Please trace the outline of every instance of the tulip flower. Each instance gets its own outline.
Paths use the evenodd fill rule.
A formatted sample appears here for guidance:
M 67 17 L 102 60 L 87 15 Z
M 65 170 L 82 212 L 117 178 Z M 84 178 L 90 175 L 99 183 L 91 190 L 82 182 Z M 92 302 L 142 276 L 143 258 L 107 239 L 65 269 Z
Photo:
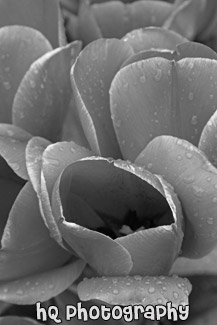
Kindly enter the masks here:
M 186 0 L 158 1 L 128 1 L 124 0 L 114 1 L 100 1 L 94 0 L 76 1 L 62 0 L 61 3 L 66 22 L 66 34 L 70 40 L 81 39 L 86 44 L 99 38 L 121 38 L 128 32 L 134 29 L 155 26 L 161 27 L 172 30 L 182 35 L 190 40 L 197 40 L 216 49 L 216 20 L 215 16 L 216 10 L 216 0 Z
M 159 28 L 138 29 L 128 33 L 121 39 L 100 39 L 86 46 L 77 58 L 81 46 L 78 41 L 67 45 L 49 42 L 42 33 L 30 27 L 9 26 L 1 28 L 3 65 L 2 78 L 2 96 L 5 102 L 1 109 L 2 123 L 0 127 L 2 172 L 3 220 L 1 227 L 1 246 L 2 266 L 0 292 L 0 301 L 16 304 L 33 304 L 38 301 L 45 302 L 54 297 L 60 306 L 78 293 L 80 300 L 88 302 L 94 300 L 120 306 L 140 304 L 144 306 L 162 304 L 172 301 L 174 306 L 187 305 L 191 287 L 187 279 L 171 275 L 170 271 L 177 257 L 202 258 L 213 251 L 217 241 L 216 200 L 216 170 L 215 125 L 216 112 L 215 88 L 217 83 L 216 70 L 216 53 L 206 46 L 187 41 L 185 37 L 171 31 Z M 28 47 L 28 63 L 23 59 L 24 53 L 22 46 L 26 37 L 20 36 L 20 43 L 14 36 L 19 30 L 31 39 L 36 35 L 35 50 L 32 44 Z M 68 114 L 72 110 L 75 130 L 69 142 L 64 140 L 64 126 L 69 127 Z M 18 322 L 19 318 L 7 316 L 6 323 Z M 23 323 L 32 324 L 32 320 L 22 318 Z M 15 47 L 19 49 L 18 54 L 13 56 Z M 83 278 L 89 270 L 88 279 Z

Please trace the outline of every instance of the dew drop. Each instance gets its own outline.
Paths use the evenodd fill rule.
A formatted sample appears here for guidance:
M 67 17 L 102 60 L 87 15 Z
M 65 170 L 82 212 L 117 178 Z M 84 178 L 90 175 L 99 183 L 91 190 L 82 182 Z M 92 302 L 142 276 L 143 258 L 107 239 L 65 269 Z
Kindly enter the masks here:
M 207 219 L 207 223 L 210 225 L 212 225 L 214 221 L 212 217 L 210 217 Z
M 179 161 L 180 161 L 184 158 L 180 155 L 177 155 L 176 159 Z
M 113 284 L 117 284 L 118 283 L 118 279 L 117 278 L 113 278 L 112 281 Z
M 23 290 L 19 289 L 16 291 L 17 296 L 18 295 L 23 295 L 24 294 Z
M 117 289 L 113 289 L 112 293 L 115 295 L 118 295 L 119 293 L 119 291 Z
M 160 81 L 162 76 L 162 70 L 161 69 L 157 69 L 157 71 L 154 77 L 154 78 L 156 81 Z
M 190 92 L 188 96 L 188 98 L 191 102 L 192 101 L 194 96 L 192 92 Z
M 174 291 L 173 293 L 173 297 L 176 299 L 178 299 L 179 296 L 177 292 Z
M 148 169 L 152 169 L 153 165 L 152 163 L 148 163 L 147 167 Z
M 30 80 L 30 86 L 31 88 L 35 88 L 36 85 L 34 80 Z
M 141 281 L 142 279 L 143 278 L 139 275 L 135 275 L 134 278 L 136 281 Z
M 48 288 L 51 290 L 54 289 L 54 284 L 49 284 Z
M 155 292 L 155 288 L 154 287 L 150 287 L 148 290 L 149 293 L 151 294 Z
M 190 184 L 195 181 L 195 177 L 193 175 L 189 175 L 185 177 L 183 178 L 185 179 L 183 179 L 186 184 Z
M 146 81 L 146 77 L 144 75 L 140 77 L 140 81 L 141 83 L 145 83 Z
M 4 288 L 3 291 L 4 293 L 8 293 L 8 288 Z
M 197 125 L 198 121 L 197 117 L 195 114 L 193 117 L 192 115 L 191 124 L 193 125 Z
M 10 82 L 6 81 L 4 82 L 3 83 L 4 87 L 6 90 L 10 90 L 11 88 Z
M 204 192 L 205 191 L 201 188 L 195 185 L 191 188 L 193 188 L 193 193 L 196 195 L 194 196 L 201 198 L 199 197 L 203 197 L 202 196 Z
M 213 203 L 216 203 L 217 201 L 217 197 L 214 197 L 212 200 Z
M 129 84 L 128 83 L 124 83 L 123 85 L 123 89 L 127 91 L 129 86 Z
M 186 156 L 188 159 L 192 159 L 193 156 L 192 153 L 188 152 L 187 151 Z
M 215 97 L 214 96 L 213 94 L 210 94 L 209 97 L 211 100 Z

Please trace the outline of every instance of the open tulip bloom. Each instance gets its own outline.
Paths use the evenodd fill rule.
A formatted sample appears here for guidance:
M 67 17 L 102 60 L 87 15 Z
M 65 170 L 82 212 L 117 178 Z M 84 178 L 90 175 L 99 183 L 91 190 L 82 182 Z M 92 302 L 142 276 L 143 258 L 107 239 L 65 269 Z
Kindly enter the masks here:
M 57 305 L 62 316 L 66 305 L 82 301 L 85 306 L 100 305 L 125 307 L 139 305 L 143 307 L 172 304 L 175 308 L 188 305 L 192 286 L 186 275 L 192 275 L 193 292 L 192 301 L 194 317 L 199 320 L 194 301 L 204 303 L 204 297 L 208 300 L 204 313 L 210 308 L 214 314 L 217 302 L 216 293 L 209 299 L 210 288 L 216 288 L 217 200 L 217 53 L 205 45 L 187 40 L 200 32 L 205 24 L 205 20 L 199 25 L 200 12 L 195 11 L 195 1 L 180 2 L 181 9 L 171 12 L 172 3 L 160 2 L 159 8 L 164 8 L 164 17 L 158 26 L 164 25 L 168 28 L 152 27 L 135 29 L 115 38 L 103 38 L 102 30 L 96 36 L 96 21 L 90 18 L 85 48 L 78 40 L 66 45 L 63 35 L 57 2 L 52 0 L 47 3 L 57 38 L 48 27 L 43 31 L 33 26 L 5 26 L 0 29 L 0 74 L 1 78 L 0 129 L 0 167 L 1 215 L 0 224 L 1 240 L 0 263 L 0 309 L 3 316 L 10 304 L 30 305 L 42 302 L 49 307 L 49 300 Z M 185 17 L 186 7 L 197 13 L 190 35 L 181 33 L 180 17 Z M 1 324 L 36 324 L 35 320 L 9 316 L 0 319 Z M 84 32 L 83 22 L 89 2 L 84 1 L 78 16 L 80 31 Z M 99 3 L 93 9 L 98 18 L 102 16 Z M 82 322 L 73 319 L 62 324 L 76 324 Z M 109 320 L 108 325 L 122 322 Z M 160 1 L 153 1 L 154 9 Z M 201 274 L 210 274 L 204 280 Z M 147 5 L 151 1 L 138 1 Z M 89 320 L 95 324 L 104 322 Z M 149 322 L 143 318 L 141 324 Z M 94 34 L 94 41 L 89 42 Z M 213 324 L 210 319 L 207 325 Z

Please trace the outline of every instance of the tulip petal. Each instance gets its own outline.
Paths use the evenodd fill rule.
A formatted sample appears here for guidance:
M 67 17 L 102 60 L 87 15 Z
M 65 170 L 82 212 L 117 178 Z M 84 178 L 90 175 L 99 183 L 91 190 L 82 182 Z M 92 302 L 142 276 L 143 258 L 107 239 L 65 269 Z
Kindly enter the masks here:
M 184 215 L 186 216 L 186 223 L 182 251 L 182 255 L 186 257 L 197 258 L 203 257 L 211 251 L 215 246 L 217 242 L 217 220 L 216 216 L 217 206 L 217 197 L 216 193 L 217 183 L 217 171 L 210 163 L 204 155 L 195 147 L 187 141 L 168 136 L 160 136 L 151 141 L 136 159 L 135 163 L 141 166 L 145 166 L 154 173 L 160 174 L 169 182 L 173 185 L 174 189 L 178 196 L 182 205 Z
M 39 31 L 23 26 L 7 26 L 0 29 L 1 48 L 0 49 L 1 67 L 0 71 L 1 77 L 0 76 L 1 81 L 0 94 L 1 98 L 0 111 L 0 122 L 11 123 L 11 109 L 14 97 L 21 80 L 31 64 L 41 56 L 52 49 L 51 45 L 48 41 Z M 0 17 L 2 13 L 1 9 L 2 1 L 0 4 Z
M 132 267 L 132 263 L 130 255 L 126 249 L 114 241 L 109 237 L 95 231 L 88 229 L 73 222 L 66 222 L 64 214 L 64 209 L 62 206 L 61 198 L 60 194 L 65 185 L 60 183 L 62 179 L 59 177 L 56 183 L 53 191 L 52 202 L 56 207 L 53 209 L 55 218 L 64 239 L 76 254 L 86 261 L 98 274 L 102 275 L 123 274 L 123 275 L 128 274 Z M 69 179 L 71 173 L 70 168 L 73 164 L 64 169 L 63 175 Z M 100 225 L 99 220 L 95 220 L 90 223 L 96 223 Z M 95 219 L 97 219 L 97 215 L 92 213 Z M 71 218 L 73 221 L 73 214 Z M 82 215 L 78 217 L 82 218 Z M 60 188 L 61 184 L 62 188 Z
M 25 159 L 25 148 L 28 141 L 31 137 L 31 134 L 15 126 L 6 124 L 0 124 L 0 151 L 1 159 L 4 159 L 5 161 L 10 167 L 14 172 L 17 175 L 23 179 L 28 180 L 28 176 L 26 168 Z M 2 172 L 2 176 L 5 177 L 5 176 Z
M 42 156 L 43 152 L 50 143 L 48 140 L 40 137 L 33 137 L 27 142 L 25 153 L 26 165 L 29 177 L 33 187 L 36 193 L 39 195 L 41 182 L 40 183 L 41 176 Z
M 132 30 L 143 27 L 152 26 L 161 26 L 172 11 L 172 5 L 162 1 L 136 1 L 130 4 L 124 4 L 120 1 L 105 2 L 107 3 L 96 4 L 92 5 L 92 9 L 97 23 L 99 27 L 104 38 L 120 38 Z
M 132 48 L 130 47 L 122 41 L 114 39 L 100 39 L 88 45 L 80 54 L 72 70 L 71 79 L 76 101 L 78 112 L 86 137 L 88 140 L 91 148 L 95 154 L 109 157 L 120 158 L 120 150 L 116 138 L 112 124 L 111 115 L 109 104 L 109 95 L 108 91 L 112 80 L 124 61 L 133 54 Z
M 166 305 L 167 302 L 171 302 L 173 306 L 177 308 L 180 305 L 188 305 L 188 296 L 191 291 L 191 285 L 186 278 L 172 277 L 166 277 L 162 276 L 158 277 L 152 277 L 148 276 L 144 277 L 137 275 L 136 276 L 116 277 L 110 277 L 86 279 L 79 283 L 78 288 L 78 294 L 81 300 L 85 301 L 93 299 L 96 299 L 104 301 L 112 305 L 116 304 L 125 306 L 132 305 L 141 305 L 146 306 L 150 305 L 154 306 L 159 305 Z
M 132 56 L 123 63 L 121 68 L 122 68 L 132 63 L 147 59 L 154 57 L 161 57 L 169 60 L 173 60 L 177 61 L 182 59 L 188 57 L 197 58 L 195 57 L 202 58 L 217 59 L 217 53 L 209 47 L 203 44 L 195 42 L 189 42 L 183 43 L 176 46 L 176 51 L 159 49 L 153 50 L 147 50 L 139 52 Z
M 70 78 L 69 73 L 72 63 L 80 50 L 80 42 L 74 42 L 64 47 L 53 50 L 41 57 L 33 63 L 23 78 L 15 96 L 12 111 L 13 115 L 12 119 L 14 124 L 28 130 L 33 134 L 42 136 L 52 141 L 56 141 L 61 136 L 62 126 L 66 113 L 66 111 L 69 106 L 72 94 L 70 83 Z
M 153 228 L 142 230 L 117 239 L 115 240 L 118 242 L 128 250 L 132 257 L 133 263 L 133 267 L 130 273 L 132 275 L 136 274 L 153 276 L 161 274 L 167 275 L 172 265 L 180 252 L 183 238 L 182 224 L 183 220 L 182 212 L 180 204 L 171 186 L 165 182 L 162 178 L 158 177 L 161 184 L 161 191 L 168 203 L 173 214 L 174 221 L 169 225 L 164 225 Z M 162 213 L 166 218 L 168 212 Z
M 138 154 L 142 151 L 151 139 L 162 134 L 171 135 L 186 139 L 196 145 L 198 144 L 200 134 L 206 122 L 216 109 L 217 94 L 215 90 L 215 84 L 217 81 L 217 61 L 204 58 L 189 58 L 183 59 L 177 62 L 167 60 L 163 58 L 152 58 L 143 61 L 137 62 L 127 66 L 119 71 L 114 78 L 110 88 L 111 104 L 111 109 L 113 117 L 113 123 L 123 156 L 126 159 L 134 160 Z
M 146 27 L 148 28 L 144 28 L 136 29 L 131 31 L 122 38 L 124 41 L 132 47 L 135 53 L 139 53 L 141 51 L 153 49 L 174 50 L 176 50 L 177 45 L 188 41 L 187 39 L 176 33 L 170 30 L 163 29 L 159 27 Z
M 66 167 L 70 164 L 85 157 L 91 156 L 94 154 L 90 150 L 80 146 L 75 143 L 71 141 L 69 142 L 60 142 L 50 145 L 44 150 L 42 158 L 42 168 L 43 172 L 46 182 L 47 189 L 50 196 L 51 196 L 53 186 L 54 186 L 55 182 L 62 171 Z
M 171 270 L 171 274 L 177 274 L 182 276 L 185 275 L 194 275 L 198 274 L 202 275 L 208 275 L 208 274 L 212 275 L 217 274 L 217 245 L 210 253 L 202 258 L 198 259 L 192 259 L 181 257 L 176 260 Z
M 164 23 L 163 27 L 168 29 L 173 30 L 187 38 L 191 40 L 195 38 L 195 37 L 203 27 L 204 21 L 205 21 L 204 12 L 206 5 L 206 1 L 202 0 L 189 0 L 185 1 L 181 1 L 181 2 Z
M 40 323 L 30 318 L 26 318 L 17 316 L 7 316 L 5 317 L 0 317 L 0 324 L 3 325 L 40 325 Z
M 25 305 L 34 304 L 39 301 L 43 302 L 59 294 L 69 287 L 80 275 L 85 267 L 85 263 L 80 260 L 75 260 L 69 264 L 53 270 L 47 272 L 39 273 L 22 278 L 18 280 L 0 284 L 0 297 L 1 301 L 6 301 L 15 304 L 21 304 Z
M 217 167 L 217 148 L 216 144 L 217 138 L 217 110 L 211 117 L 207 123 L 206 124 L 201 134 L 200 140 L 198 145 L 199 149 L 203 151 L 206 155 L 210 162 L 216 167 Z
M 51 43 L 54 48 L 59 46 L 58 31 L 58 11 L 59 5 L 57 0 L 39 0 L 35 2 L 34 0 L 19 0 L 19 2 L 15 0 L 1 0 L 0 5 L 0 26 L 2 27 L 8 25 L 17 25 L 28 26 L 35 29 L 40 31 Z M 18 34 L 15 35 L 18 37 Z
M 19 193 L 10 212 L 4 231 L 1 242 L 0 263 L 0 279 L 3 280 L 15 279 L 33 273 L 45 271 L 61 265 L 69 259 L 70 255 L 65 251 L 49 236 L 49 232 L 45 226 L 40 214 L 38 206 L 38 201 L 34 191 L 30 183 L 28 182 Z
M 84 45 L 84 46 L 91 42 L 95 40 L 103 37 L 103 36 L 100 30 L 93 13 L 92 7 L 89 0 L 84 0 L 80 2 L 78 14 L 78 19 L 77 26 L 79 38 L 83 41 Z
M 36 146 L 36 154 L 37 154 L 37 147 L 38 145 L 40 156 L 43 152 L 43 156 L 38 160 L 37 156 L 36 167 L 34 171 L 33 169 L 32 181 L 37 178 L 38 174 L 41 170 L 41 163 L 42 165 L 42 170 L 38 184 L 36 182 L 36 189 L 39 199 L 41 211 L 45 223 L 49 229 L 51 235 L 61 246 L 65 247 L 62 242 L 62 237 L 59 231 L 58 226 L 53 215 L 50 200 L 52 186 L 63 169 L 74 161 L 81 158 L 86 157 L 90 153 L 88 149 L 79 146 L 72 142 L 62 142 L 50 145 L 45 149 L 45 147 L 47 144 L 40 140 Z M 60 153 L 63 159 L 59 159 Z
M 183 235 L 182 230 L 182 217 L 179 205 L 174 203 L 176 199 L 171 197 L 170 191 L 166 189 L 165 185 L 162 187 L 160 180 L 156 177 L 148 172 L 126 162 L 107 160 L 102 158 L 90 157 L 76 162 L 68 166 L 60 176 L 54 187 L 52 198 L 52 207 L 60 230 L 64 239 L 80 257 L 84 258 L 99 274 L 123 274 L 123 266 L 126 274 L 131 273 L 151 271 L 156 274 L 157 271 L 166 273 L 180 250 Z M 175 223 L 169 231 L 165 225 L 165 233 L 168 233 L 168 241 L 172 241 L 174 247 L 167 252 L 168 260 L 164 258 L 157 261 L 158 265 L 156 267 L 154 262 L 143 270 L 140 260 L 142 255 L 144 261 L 148 253 L 140 249 L 138 257 L 134 250 L 138 248 L 133 235 L 131 241 L 135 245 L 131 248 L 128 244 L 128 236 L 124 237 L 122 246 L 122 237 L 114 241 L 100 232 L 104 221 L 104 228 L 108 230 L 113 231 L 116 237 L 120 236 L 119 230 L 125 222 L 125 218 L 129 211 L 135 211 L 141 224 L 137 228 L 142 227 L 145 218 L 151 218 L 157 215 L 167 213 L 171 213 L 169 203 L 170 199 L 171 209 L 173 208 Z M 135 267 L 126 270 L 125 262 L 121 264 L 116 260 L 119 249 L 123 260 L 126 258 L 121 251 L 123 249 L 132 256 Z M 149 240 L 154 246 L 151 236 L 149 236 Z M 143 232 L 138 231 L 138 236 Z M 81 207 L 83 201 L 86 203 Z M 163 195 L 167 196 L 167 201 Z M 108 244 L 110 248 L 105 248 Z M 113 263 L 111 259 L 116 259 Z M 170 231 L 172 234 L 170 239 Z

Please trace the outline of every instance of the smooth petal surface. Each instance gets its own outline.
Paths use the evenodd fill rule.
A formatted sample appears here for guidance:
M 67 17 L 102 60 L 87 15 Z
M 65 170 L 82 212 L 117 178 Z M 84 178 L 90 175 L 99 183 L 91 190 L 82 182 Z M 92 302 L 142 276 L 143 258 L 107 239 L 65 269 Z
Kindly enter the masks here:
M 100 39 L 87 46 L 80 54 L 72 70 L 71 79 L 76 101 L 78 112 L 86 137 L 88 140 L 91 148 L 95 154 L 108 157 L 120 158 L 120 152 L 112 124 L 111 115 L 109 104 L 109 95 L 108 91 L 112 80 L 124 61 L 134 53 L 131 47 L 126 44 L 122 41 L 114 39 Z
M 217 242 L 217 220 L 216 216 L 217 206 L 217 197 L 216 193 L 217 183 L 217 171 L 210 163 L 204 155 L 195 147 L 188 142 L 183 140 L 168 136 L 160 136 L 151 141 L 136 159 L 135 163 L 141 166 L 145 166 L 154 173 L 160 174 L 169 182 L 173 185 L 174 189 L 178 196 L 182 205 L 184 216 L 186 216 L 186 220 L 183 245 L 182 248 L 182 255 L 187 257 L 196 258 L 202 257 L 209 253 L 215 246 Z
M 179 202 L 172 188 L 163 179 L 159 177 L 160 183 L 157 188 L 164 196 L 168 203 L 173 214 L 174 222 L 170 225 L 166 225 L 135 232 L 126 236 L 116 239 L 116 241 L 126 248 L 132 256 L 133 263 L 133 267 L 130 273 L 131 275 L 136 274 L 153 276 L 156 275 L 167 275 L 179 253 L 182 245 L 183 235 L 182 227 L 183 219 L 181 207 Z M 167 218 L 168 211 L 164 212 L 162 211 L 163 218 Z
M 58 11 L 59 5 L 57 0 L 40 0 L 36 1 L 32 0 L 0 0 L 0 26 L 2 27 L 8 25 L 18 25 L 27 26 L 35 29 L 40 31 L 50 42 L 54 48 L 59 47 L 58 28 Z
M 64 119 L 71 100 L 72 93 L 70 83 L 70 76 L 69 74 L 71 66 L 80 50 L 81 43 L 75 42 L 64 47 L 51 51 L 43 56 L 33 63 L 21 82 L 14 99 L 12 111 L 13 115 L 12 119 L 14 124 L 23 128 L 29 131 L 34 135 L 38 135 L 47 138 L 52 141 L 55 141 L 60 138 Z
M 5 317 L 0 317 L 0 324 L 3 325 L 40 325 L 40 323 L 30 318 L 27 318 L 15 316 L 7 316 Z
M 12 107 L 13 99 L 21 80 L 31 64 L 41 56 L 52 49 L 51 45 L 45 37 L 38 31 L 28 27 L 20 26 L 9 26 L 0 28 L 0 38 L 1 42 L 0 55 L 0 94 L 1 98 L 0 109 L 0 121 L 6 123 L 11 123 Z M 3 0 L 0 3 L 0 15 L 2 15 L 2 11 L 1 9 Z
M 164 305 L 168 302 L 172 302 L 173 307 L 178 307 L 178 305 L 188 305 L 188 296 L 191 291 L 191 285 L 187 279 L 175 277 L 166 277 L 162 276 L 158 277 L 144 277 L 137 275 L 136 276 L 101 278 L 84 279 L 78 286 L 78 294 L 81 300 L 88 301 L 86 300 L 96 299 L 101 300 L 113 305 L 117 304 L 125 306 L 132 305 L 136 305 L 140 304 L 144 306 L 150 305 L 154 306 L 159 304 Z
M 154 137 L 161 135 L 171 135 L 186 139 L 196 145 L 198 144 L 201 132 L 210 117 L 216 109 L 217 94 L 215 89 L 217 81 L 217 61 L 203 58 L 189 58 L 183 59 L 177 62 L 167 60 L 163 58 L 153 58 L 137 62 L 127 66 L 119 71 L 114 78 L 110 89 L 111 103 L 111 109 L 113 117 L 113 123 L 124 159 L 129 159 L 133 161 L 136 157 Z
M 1 301 L 6 301 L 15 304 L 34 304 L 39 301 L 42 302 L 46 301 L 51 298 L 56 296 L 68 288 L 81 274 L 85 266 L 84 262 L 80 260 L 74 260 L 74 261 L 66 265 L 48 272 L 40 273 L 35 274 L 18 280 L 0 284 L 0 297 Z
M 15 279 L 34 273 L 46 271 L 61 265 L 69 259 L 70 254 L 65 251 L 49 236 L 49 232 L 45 226 L 38 207 L 38 201 L 34 191 L 29 181 L 20 192 L 17 197 L 15 202 L 12 207 L 5 227 L 1 242 L 0 261 L 0 281 L 4 280 Z
M 122 39 L 133 48 L 135 53 L 138 53 L 145 50 L 156 49 L 171 50 L 175 50 L 177 45 L 188 41 L 187 39 L 183 37 L 179 34 L 169 30 L 164 29 L 157 27 L 148 27 L 146 28 L 134 29 L 124 36 Z
M 96 21 L 99 27 L 104 38 L 121 38 L 127 33 L 134 29 L 150 26 L 161 26 L 172 11 L 172 5 L 161 1 L 136 1 L 130 4 L 124 4 L 120 1 L 112 1 L 93 5 L 92 8 Z

